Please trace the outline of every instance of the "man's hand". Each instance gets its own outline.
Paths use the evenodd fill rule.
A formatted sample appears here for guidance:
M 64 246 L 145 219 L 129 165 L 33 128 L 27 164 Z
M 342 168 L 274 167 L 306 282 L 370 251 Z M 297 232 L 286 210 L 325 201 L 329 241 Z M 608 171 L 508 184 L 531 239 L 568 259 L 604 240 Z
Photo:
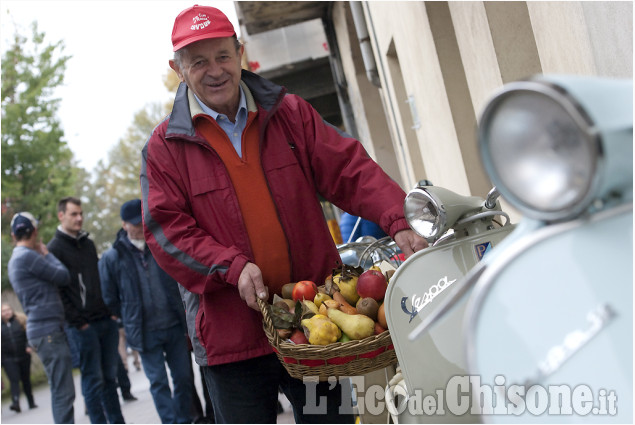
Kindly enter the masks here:
M 40 253 L 41 255 L 46 256 L 49 252 L 46 245 L 40 241 L 38 241 L 36 247 L 36 251 Z
M 246 302 L 248 306 L 257 311 L 261 311 L 257 301 L 257 297 L 263 300 L 268 300 L 268 289 L 264 284 L 261 272 L 257 265 L 247 262 L 239 277 L 237 286 L 241 298 Z
M 411 229 L 406 229 L 408 230 L 403 230 L 396 233 L 394 239 L 395 242 L 404 254 L 405 258 L 407 258 L 415 252 L 416 252 L 429 246 L 426 240 L 418 235 Z

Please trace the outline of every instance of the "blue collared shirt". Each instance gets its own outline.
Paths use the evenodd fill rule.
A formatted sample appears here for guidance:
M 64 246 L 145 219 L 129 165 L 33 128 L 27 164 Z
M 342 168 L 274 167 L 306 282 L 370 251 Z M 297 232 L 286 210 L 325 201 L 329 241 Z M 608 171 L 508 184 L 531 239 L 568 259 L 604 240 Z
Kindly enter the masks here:
M 236 115 L 235 124 L 231 122 L 226 115 L 217 112 L 207 106 L 195 95 L 194 96 L 205 114 L 210 115 L 219 125 L 225 132 L 229 138 L 239 157 L 242 158 L 242 151 L 241 142 L 242 134 L 246 126 L 248 113 L 247 112 L 246 98 L 242 87 L 239 87 L 240 91 L 240 98 L 238 110 Z

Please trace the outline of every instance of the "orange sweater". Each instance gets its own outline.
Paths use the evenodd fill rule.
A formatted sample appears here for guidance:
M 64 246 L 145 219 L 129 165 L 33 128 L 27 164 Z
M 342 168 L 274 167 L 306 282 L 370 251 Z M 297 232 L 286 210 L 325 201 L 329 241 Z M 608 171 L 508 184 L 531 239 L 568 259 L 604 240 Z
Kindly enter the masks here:
M 275 292 L 280 296 L 282 286 L 290 282 L 291 270 L 289 251 L 287 240 L 283 230 L 262 169 L 260 158 L 258 128 L 255 112 L 249 112 L 246 128 L 242 136 L 242 159 L 238 156 L 229 138 L 212 117 L 198 114 L 196 124 L 198 129 L 226 166 L 236 193 L 256 264 L 262 272 L 264 283 L 268 286 L 271 297 Z

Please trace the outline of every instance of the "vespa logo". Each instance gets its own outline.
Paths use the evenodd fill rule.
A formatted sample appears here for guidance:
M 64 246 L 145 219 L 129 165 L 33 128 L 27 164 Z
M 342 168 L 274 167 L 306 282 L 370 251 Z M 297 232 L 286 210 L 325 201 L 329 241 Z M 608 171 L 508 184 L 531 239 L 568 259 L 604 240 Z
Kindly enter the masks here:
M 548 350 L 545 359 L 538 364 L 539 379 L 550 375 L 559 369 L 567 360 L 584 346 L 594 337 L 602 331 L 617 315 L 614 309 L 608 304 L 601 304 L 587 313 L 587 319 L 589 326 L 585 329 L 572 331 L 565 336 L 561 344 L 554 346 Z
M 482 260 L 483 256 L 491 250 L 492 248 L 491 242 L 486 242 L 484 243 L 475 245 L 474 247 L 478 260 L 478 261 Z
M 457 279 L 448 281 L 447 275 L 438 281 L 438 283 L 430 287 L 426 293 L 421 296 L 417 296 L 417 294 L 412 295 L 411 305 L 412 307 L 410 311 L 407 306 L 408 297 L 403 297 L 401 301 L 401 307 L 404 312 L 410 316 L 409 324 L 416 315 L 426 306 L 432 302 L 434 298 L 455 282 Z

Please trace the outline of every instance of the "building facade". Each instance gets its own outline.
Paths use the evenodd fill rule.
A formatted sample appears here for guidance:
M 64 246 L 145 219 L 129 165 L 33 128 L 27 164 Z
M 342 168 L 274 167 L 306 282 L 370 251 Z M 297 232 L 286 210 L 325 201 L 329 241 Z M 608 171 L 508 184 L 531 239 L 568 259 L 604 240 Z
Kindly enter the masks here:
M 369 1 L 365 2 L 236 2 L 244 34 L 249 34 L 249 23 L 270 22 L 264 29 L 318 18 L 322 20 L 330 52 L 333 82 L 338 91 L 343 118 L 343 128 L 360 139 L 371 156 L 407 191 L 423 178 L 464 195 L 485 196 L 492 187 L 480 162 L 476 133 L 480 112 L 490 96 L 504 84 L 539 73 L 556 73 L 633 79 L 633 6 L 631 1 L 493 2 L 472 1 L 458 2 Z M 249 3 L 258 3 L 259 13 L 249 13 Z M 262 16 L 268 9 L 272 14 L 268 20 Z

